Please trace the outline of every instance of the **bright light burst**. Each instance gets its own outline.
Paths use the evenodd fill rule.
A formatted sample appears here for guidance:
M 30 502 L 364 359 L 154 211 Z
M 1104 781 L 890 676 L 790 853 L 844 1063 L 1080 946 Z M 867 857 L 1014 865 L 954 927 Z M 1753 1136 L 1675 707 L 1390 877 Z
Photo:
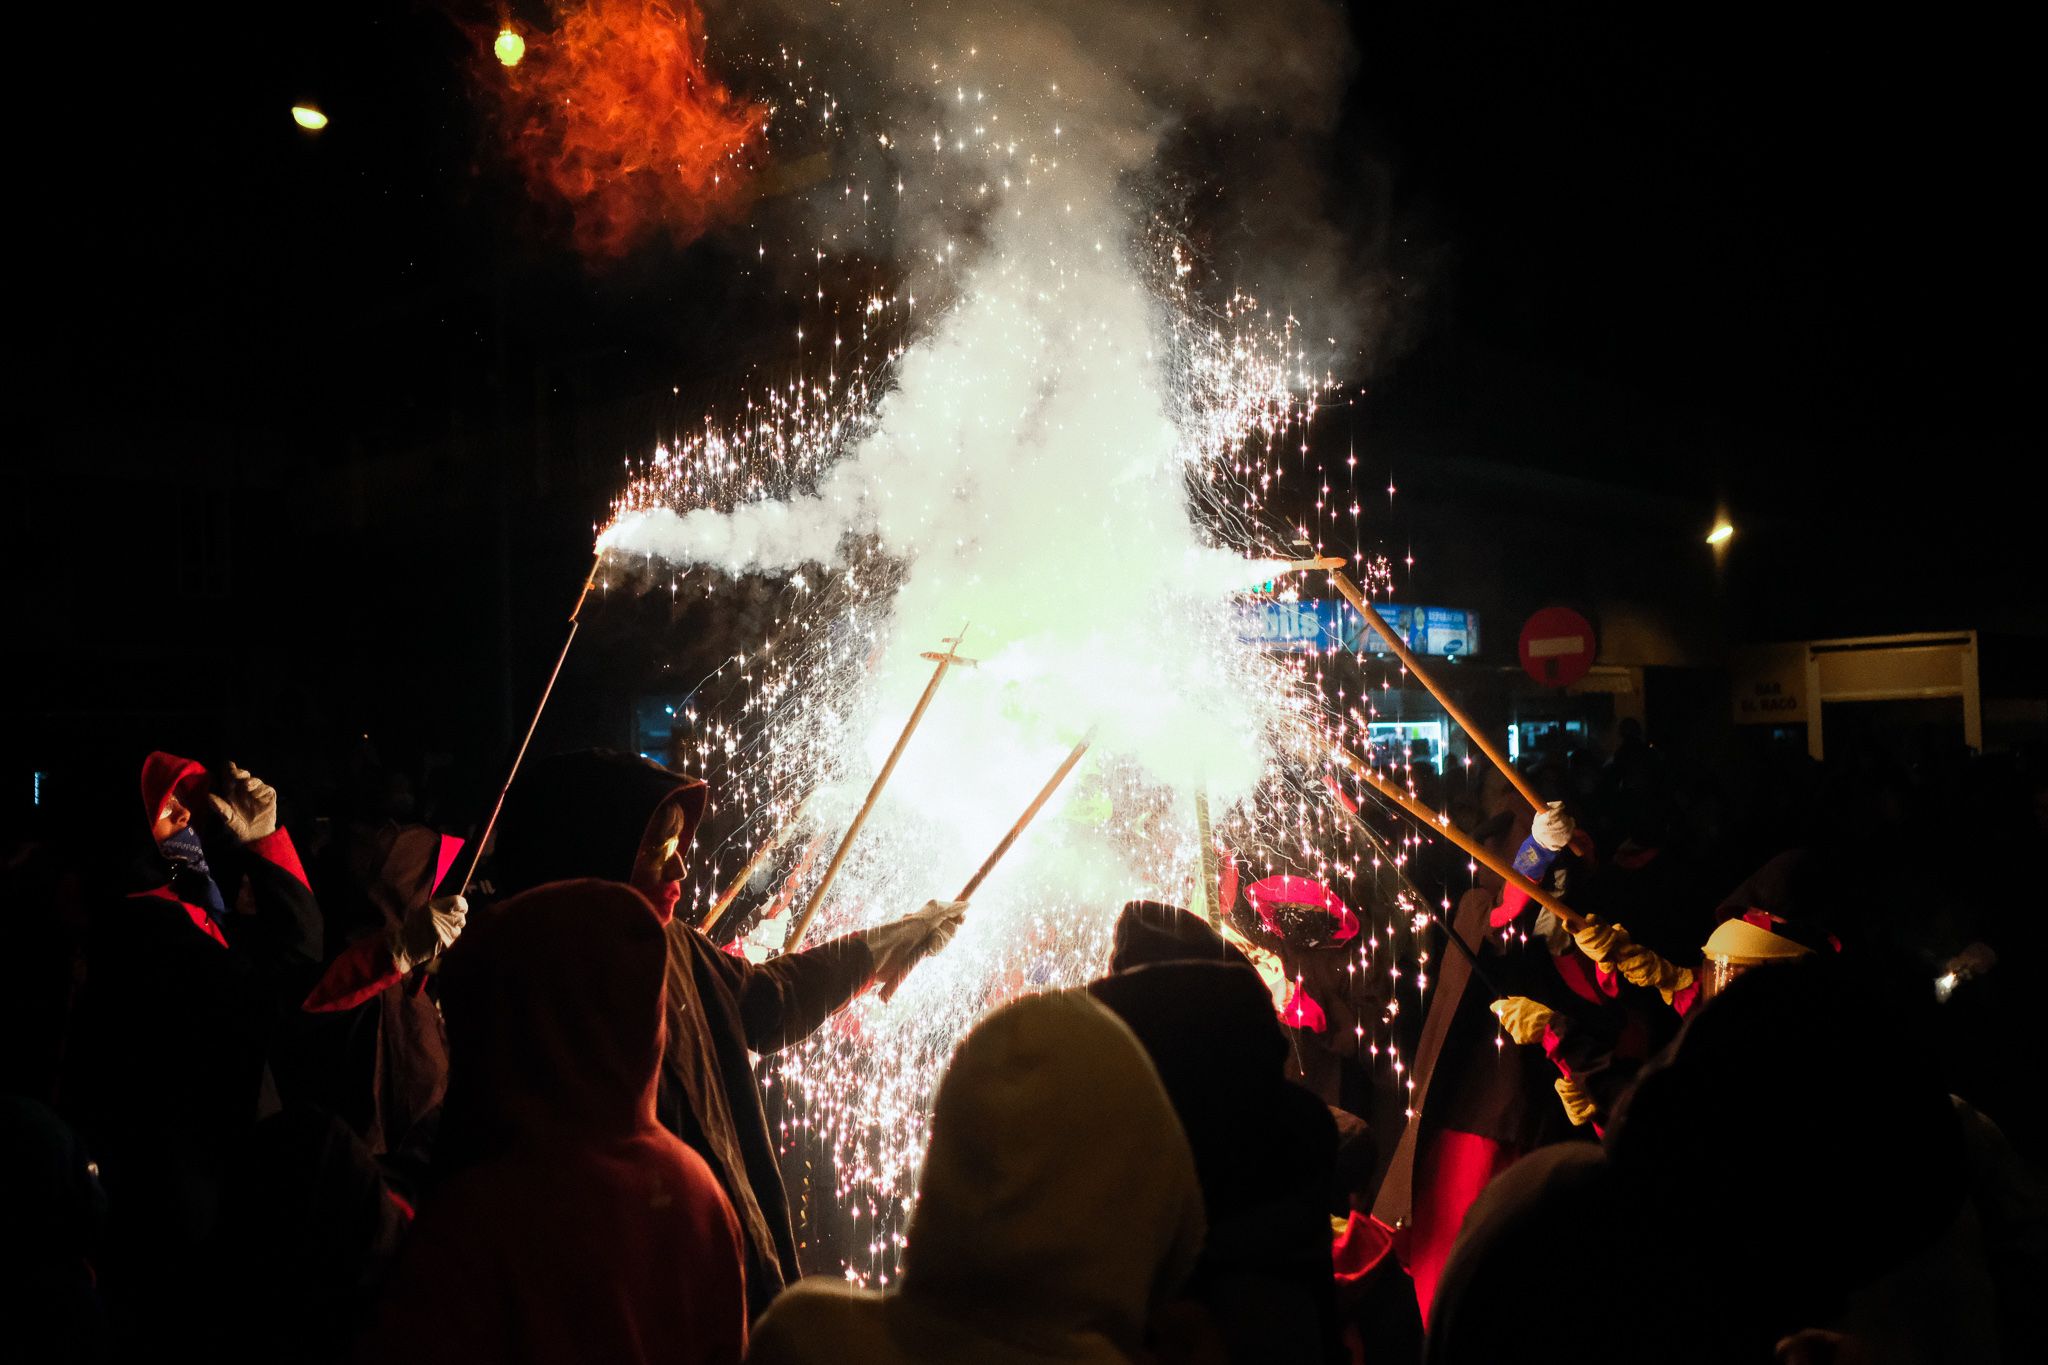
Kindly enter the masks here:
M 1366 918 L 1353 967 L 1417 995 L 1394 962 L 1418 908 L 1398 880 L 1406 854 L 1360 840 L 1328 788 L 1331 746 L 1370 702 L 1355 670 L 1338 678 L 1335 647 L 1279 655 L 1245 639 L 1241 618 L 1266 581 L 1290 600 L 1297 589 L 1280 562 L 1322 552 L 1333 537 L 1369 591 L 1387 589 L 1388 563 L 1358 554 L 1354 458 L 1337 493 L 1310 455 L 1310 425 L 1335 386 L 1313 368 L 1299 324 L 1240 295 L 1213 306 L 1197 290 L 1202 264 L 1170 220 L 1133 209 L 1122 160 L 1099 151 L 1054 94 L 1021 108 L 935 69 L 932 127 L 866 134 L 902 157 L 890 194 L 966 194 L 981 215 L 977 240 L 930 244 L 943 303 L 876 289 L 842 310 L 832 336 L 798 336 L 811 372 L 760 392 L 737 413 L 667 444 L 635 471 L 599 541 L 618 555 L 783 577 L 775 633 L 726 665 L 687 716 L 686 767 L 710 781 L 731 832 L 697 853 L 696 882 L 679 913 L 700 915 L 753 849 L 804 811 L 737 908 L 750 958 L 775 952 L 928 676 L 921 653 L 958 634 L 975 666 L 951 672 L 830 893 L 810 942 L 953 896 L 1078 736 L 1094 735 L 1090 756 L 977 896 L 957 941 L 916 971 L 890 1005 L 869 997 L 763 1068 L 806 1241 L 863 1283 L 887 1283 L 901 1251 L 937 1079 L 958 1040 L 985 1011 L 1022 993 L 1085 982 L 1103 971 L 1115 909 L 1128 898 L 1202 901 L 1194 797 L 1207 796 L 1224 884 L 1285 872 L 1327 880 Z M 1310 518 L 1281 520 L 1272 510 L 1283 487 Z M 719 574 L 695 573 L 689 591 L 720 592 Z

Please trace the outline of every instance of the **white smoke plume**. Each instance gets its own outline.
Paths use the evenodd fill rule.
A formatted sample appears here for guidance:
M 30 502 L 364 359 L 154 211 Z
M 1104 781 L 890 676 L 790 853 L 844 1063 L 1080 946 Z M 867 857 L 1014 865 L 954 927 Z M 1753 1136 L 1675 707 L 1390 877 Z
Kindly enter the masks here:
M 1206 454 L 1158 285 L 1170 246 L 1156 226 L 1153 163 L 1162 142 L 1187 116 L 1242 110 L 1296 132 L 1323 126 L 1349 62 L 1338 10 L 1302 0 L 1263 8 L 1065 3 L 937 5 L 869 1 L 854 12 L 858 57 L 885 67 L 851 79 L 844 118 L 885 123 L 846 134 L 861 197 L 834 180 L 818 198 L 847 218 L 827 237 L 884 234 L 913 276 L 949 297 L 943 316 L 900 357 L 868 429 L 815 486 L 731 508 L 649 509 L 626 515 L 606 534 L 607 547 L 744 574 L 835 562 L 856 535 L 910 567 L 893 606 L 900 663 L 971 623 L 970 654 L 987 655 L 1004 680 L 1003 713 L 1056 719 L 1063 733 L 1095 728 L 1104 744 L 1168 783 L 1204 783 L 1224 800 L 1244 796 L 1263 771 L 1261 732 L 1273 700 L 1255 676 L 1219 665 L 1214 654 L 1236 632 L 1230 595 L 1271 572 L 1213 544 L 1191 514 L 1188 466 Z M 890 692 L 907 692 L 923 668 L 889 669 Z

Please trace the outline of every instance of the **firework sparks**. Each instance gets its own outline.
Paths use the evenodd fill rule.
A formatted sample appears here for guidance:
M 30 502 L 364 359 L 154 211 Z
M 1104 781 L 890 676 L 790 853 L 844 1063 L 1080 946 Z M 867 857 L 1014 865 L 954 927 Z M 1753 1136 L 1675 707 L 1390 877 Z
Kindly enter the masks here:
M 781 1137 L 793 1184 L 831 1198 L 806 1200 L 812 1241 L 833 1249 L 856 1281 L 887 1283 L 901 1250 L 937 1075 L 979 1015 L 1019 993 L 1088 981 L 1103 970 L 1115 907 L 1136 896 L 1231 907 L 1238 878 L 1308 877 L 1336 887 L 1366 922 L 1354 970 L 1401 978 L 1393 945 L 1412 913 L 1377 856 L 1368 865 L 1322 789 L 1351 699 L 1324 673 L 1328 650 L 1280 657 L 1243 638 L 1247 596 L 1324 552 L 1325 524 L 1356 534 L 1356 505 L 1307 467 L 1309 424 L 1333 385 L 1310 367 L 1298 325 L 1241 295 L 1212 307 L 1194 289 L 1199 264 L 1168 222 L 1133 211 L 1120 178 L 1126 159 L 1090 152 L 1091 131 L 1051 93 L 1021 107 L 935 67 L 933 127 L 873 133 L 906 159 L 895 193 L 959 184 L 966 163 L 984 216 L 977 248 L 933 252 L 949 276 L 947 305 L 915 320 L 909 296 L 872 292 L 846 312 L 816 373 L 762 391 L 736 416 L 666 445 L 634 473 L 599 541 L 617 556 L 787 576 L 779 632 L 722 670 L 723 700 L 690 714 L 686 761 L 740 817 L 725 847 L 701 850 L 692 895 L 701 914 L 737 864 L 793 822 L 810 843 L 763 914 L 740 901 L 750 955 L 779 946 L 788 911 L 821 875 L 817 853 L 848 826 L 930 673 L 922 656 L 971 620 L 979 666 L 946 685 L 848 855 L 811 938 L 884 921 L 953 891 L 1010 826 L 1023 802 L 1085 733 L 1090 754 L 980 891 L 954 944 L 911 976 L 891 1003 L 865 1000 L 765 1068 L 764 1085 L 783 1094 Z M 1313 525 L 1275 523 L 1271 498 L 1289 476 L 1320 481 Z M 1279 973 L 1275 1001 L 1306 1023 L 1315 1004 Z M 1386 588 L 1387 564 L 1343 554 L 1369 592 Z M 1210 809 L 1213 847 L 1197 837 L 1196 796 Z M 1199 884 L 1221 849 L 1222 886 Z

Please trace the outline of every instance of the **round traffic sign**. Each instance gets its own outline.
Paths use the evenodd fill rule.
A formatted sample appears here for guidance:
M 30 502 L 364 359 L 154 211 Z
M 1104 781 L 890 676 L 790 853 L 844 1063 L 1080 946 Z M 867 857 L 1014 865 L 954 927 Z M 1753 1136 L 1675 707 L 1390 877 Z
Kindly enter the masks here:
M 1567 608 L 1551 607 L 1535 612 L 1522 629 L 1519 642 L 1520 662 L 1527 673 L 1539 684 L 1550 687 L 1566 687 L 1582 679 L 1590 669 L 1596 655 L 1596 642 L 1593 627 L 1581 614 Z

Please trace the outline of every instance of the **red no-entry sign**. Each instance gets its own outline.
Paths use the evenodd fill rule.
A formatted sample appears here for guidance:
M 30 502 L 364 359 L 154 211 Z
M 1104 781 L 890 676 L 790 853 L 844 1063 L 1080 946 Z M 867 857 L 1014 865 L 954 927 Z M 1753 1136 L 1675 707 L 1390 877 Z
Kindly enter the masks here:
M 1590 669 L 1597 651 L 1593 627 L 1581 614 L 1566 608 L 1552 607 L 1536 612 L 1522 628 L 1519 643 L 1520 662 L 1527 673 L 1540 685 L 1565 688 L 1583 678 Z

